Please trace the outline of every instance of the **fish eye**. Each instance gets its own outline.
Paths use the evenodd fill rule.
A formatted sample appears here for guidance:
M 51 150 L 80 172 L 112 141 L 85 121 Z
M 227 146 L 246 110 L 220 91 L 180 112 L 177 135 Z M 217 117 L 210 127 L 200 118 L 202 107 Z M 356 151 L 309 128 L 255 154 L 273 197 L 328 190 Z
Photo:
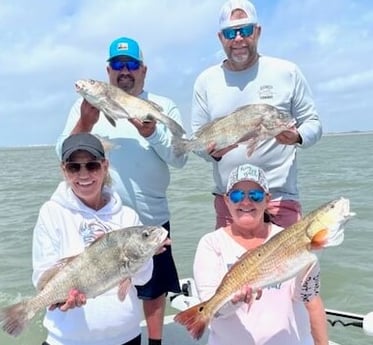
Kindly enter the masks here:
M 150 235 L 149 231 L 145 230 L 144 232 L 143 230 L 142 237 L 144 238 L 148 238 Z
M 92 78 L 91 80 L 90 78 L 89 83 L 93 85 L 95 82 Z

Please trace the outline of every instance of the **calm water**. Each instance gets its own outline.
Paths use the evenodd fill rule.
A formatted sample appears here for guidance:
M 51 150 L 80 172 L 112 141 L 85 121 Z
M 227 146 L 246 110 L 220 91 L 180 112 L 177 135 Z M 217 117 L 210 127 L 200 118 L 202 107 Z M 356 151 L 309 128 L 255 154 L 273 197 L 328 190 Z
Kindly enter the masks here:
M 358 214 L 347 224 L 345 242 L 340 247 L 327 249 L 321 256 L 322 278 L 322 294 L 328 308 L 363 314 L 373 311 L 373 261 L 371 257 L 373 238 L 373 199 L 371 186 L 373 166 L 373 158 L 369 152 L 373 146 L 373 134 L 353 135 L 327 136 L 312 148 L 299 152 L 299 184 L 304 211 L 306 212 L 326 201 L 339 196 L 343 196 L 351 200 L 351 209 Z M 0 306 L 4 306 L 32 295 L 34 291 L 31 281 L 31 240 L 33 227 L 36 221 L 39 208 L 50 196 L 61 177 L 54 149 L 50 147 L 0 149 L 0 160 L 3 164 L 0 173 L 0 198 L 1 202 L 0 217 Z M 169 190 L 174 255 L 181 277 L 191 276 L 193 255 L 198 240 L 203 233 L 213 230 L 214 220 L 210 190 L 212 185 L 211 173 L 209 165 L 192 154 L 185 169 L 172 171 L 172 183 Z M 27 345 L 40 344 L 44 337 L 40 314 L 22 336 L 15 340 L 0 332 L 0 345 Z M 343 345 L 373 344 L 373 339 L 365 336 L 360 329 L 338 326 L 329 328 L 332 339 Z

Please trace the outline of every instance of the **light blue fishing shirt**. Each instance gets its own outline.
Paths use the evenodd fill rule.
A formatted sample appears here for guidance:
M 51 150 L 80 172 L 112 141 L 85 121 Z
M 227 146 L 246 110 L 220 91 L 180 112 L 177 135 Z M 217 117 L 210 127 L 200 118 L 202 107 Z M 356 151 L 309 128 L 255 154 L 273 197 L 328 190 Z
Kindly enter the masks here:
M 219 117 L 226 116 L 239 107 L 249 104 L 264 103 L 277 107 L 280 111 L 289 113 L 296 121 L 296 127 L 302 139 L 302 145 L 283 145 L 278 143 L 275 138 L 261 141 L 252 155 L 248 158 L 245 145 L 241 145 L 224 155 L 221 160 L 217 162 L 205 152 L 197 152 L 202 157 L 213 164 L 213 175 L 215 184 L 214 193 L 221 194 L 225 193 L 229 172 L 239 164 L 249 163 L 259 166 L 264 170 L 269 183 L 270 191 L 274 200 L 286 199 L 299 200 L 299 194 L 297 186 L 297 170 L 296 155 L 298 147 L 307 148 L 314 144 L 321 138 L 322 128 L 309 86 L 299 68 L 294 63 L 284 60 L 261 55 L 256 64 L 244 71 L 231 71 L 226 69 L 222 63 L 211 67 L 202 72 L 197 78 L 194 87 L 192 103 L 192 129 L 193 133 L 205 124 Z
M 171 144 L 172 134 L 164 124 L 157 122 L 155 132 L 147 138 L 141 136 L 133 125 L 125 119 L 118 120 L 115 128 L 110 124 L 104 115 L 100 113 L 100 118 L 93 128 L 92 132 L 109 141 L 114 146 L 106 153 L 110 163 L 110 173 L 113 180 L 113 187 L 119 194 L 124 204 L 129 206 L 136 210 L 140 217 L 141 222 L 146 225 L 161 225 L 168 221 L 170 217 L 166 192 L 170 182 L 170 172 L 169 167 L 182 168 L 188 159 L 186 155 L 176 157 L 173 152 Z M 143 91 L 140 95 L 140 98 L 152 101 L 162 107 L 163 113 L 182 125 L 180 113 L 174 102 L 167 98 Z M 70 135 L 80 117 L 80 107 L 83 99 L 79 98 L 71 109 L 63 133 L 58 139 L 56 147 L 57 155 L 61 158 L 61 149 L 63 141 Z

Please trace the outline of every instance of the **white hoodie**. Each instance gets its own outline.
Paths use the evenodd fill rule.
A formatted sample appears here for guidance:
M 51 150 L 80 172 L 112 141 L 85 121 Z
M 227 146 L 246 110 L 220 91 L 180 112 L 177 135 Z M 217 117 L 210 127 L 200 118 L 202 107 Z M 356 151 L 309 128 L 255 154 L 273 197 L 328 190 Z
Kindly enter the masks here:
M 42 274 L 54 265 L 61 259 L 79 254 L 95 239 L 102 234 L 119 228 L 140 225 L 139 217 L 133 209 L 123 206 L 118 194 L 105 187 L 104 192 L 111 199 L 103 208 L 97 211 L 86 206 L 79 200 L 65 182 L 61 182 L 49 201 L 41 207 L 33 236 L 33 282 L 36 286 Z M 46 341 L 51 345 L 76 345 L 80 344 L 101 345 L 120 345 L 139 335 L 141 331 L 140 324 L 142 315 L 140 302 L 137 297 L 136 291 L 133 285 L 144 285 L 151 277 L 154 262 L 150 259 L 133 278 L 130 290 L 124 301 L 120 302 L 117 295 L 118 288 L 113 289 L 93 299 L 88 299 L 86 305 L 63 312 L 58 309 L 51 311 L 47 310 L 43 323 L 49 332 Z

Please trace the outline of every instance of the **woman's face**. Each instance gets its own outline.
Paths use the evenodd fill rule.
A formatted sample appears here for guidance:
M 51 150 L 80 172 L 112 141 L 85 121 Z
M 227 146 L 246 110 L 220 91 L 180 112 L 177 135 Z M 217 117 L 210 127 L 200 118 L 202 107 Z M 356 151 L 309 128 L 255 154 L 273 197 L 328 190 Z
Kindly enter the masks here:
M 265 193 L 263 189 L 257 183 L 250 181 L 240 181 L 232 186 L 232 187 L 225 197 L 225 201 L 233 219 L 233 222 L 242 227 L 251 227 L 263 222 L 264 212 L 267 208 L 270 199 L 270 195 Z
M 62 163 L 62 168 L 65 178 L 71 187 L 75 195 L 89 207 L 96 209 L 101 200 L 101 193 L 108 170 L 108 160 L 97 160 L 93 155 L 86 151 L 75 151 L 70 157 L 69 162 Z

